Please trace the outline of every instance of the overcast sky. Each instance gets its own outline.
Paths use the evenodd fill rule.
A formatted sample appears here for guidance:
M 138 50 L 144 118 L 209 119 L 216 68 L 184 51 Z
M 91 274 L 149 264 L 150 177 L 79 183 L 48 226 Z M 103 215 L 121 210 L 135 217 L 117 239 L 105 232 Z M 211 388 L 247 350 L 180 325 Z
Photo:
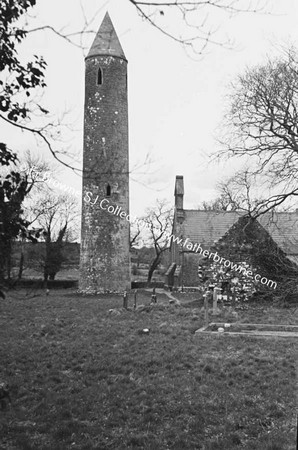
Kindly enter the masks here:
M 93 18 L 93 29 L 97 31 L 107 9 L 110 14 L 128 61 L 130 160 L 131 173 L 130 192 L 130 206 L 132 215 L 140 215 L 160 197 L 173 201 L 175 175 L 183 175 L 185 182 L 185 206 L 194 209 L 198 204 L 215 196 L 215 186 L 217 181 L 236 170 L 236 163 L 210 165 L 208 155 L 218 147 L 216 136 L 223 117 L 229 82 L 247 66 L 264 62 L 267 57 L 278 53 L 281 47 L 291 43 L 298 44 L 298 13 L 297 0 L 268 1 L 268 8 L 274 5 L 274 14 L 242 14 L 229 19 L 227 15 L 217 38 L 224 39 L 227 35 L 235 41 L 232 49 L 210 47 L 203 58 L 192 58 L 177 44 L 143 21 L 128 0 L 82 0 L 87 18 Z M 48 64 L 46 76 L 47 88 L 45 97 L 40 102 L 56 116 L 68 110 L 67 120 L 73 127 L 64 134 L 65 146 L 75 154 L 78 161 L 82 154 L 84 89 L 84 56 L 81 50 L 67 43 L 49 31 L 32 33 L 22 44 L 21 55 L 25 57 L 35 54 L 43 55 Z M 47 23 L 58 29 L 65 25 L 67 30 L 78 30 L 84 22 L 79 0 L 42 0 L 34 10 L 34 17 L 28 19 L 30 29 Z M 18 148 L 21 152 L 27 149 L 36 150 L 36 144 L 32 137 L 23 133 L 21 137 L 17 131 L 5 126 L 2 130 L 12 148 Z M 70 170 L 61 168 L 58 178 L 81 190 L 81 179 Z M 223 19 L 221 15 L 209 16 L 209 22 L 216 24 Z M 94 36 L 90 34 L 85 37 L 86 45 L 91 46 Z M 151 166 L 143 166 L 147 153 L 153 162 Z M 46 149 L 40 150 L 46 159 L 52 160 Z M 166 24 L 169 19 L 166 13 L 162 18 Z

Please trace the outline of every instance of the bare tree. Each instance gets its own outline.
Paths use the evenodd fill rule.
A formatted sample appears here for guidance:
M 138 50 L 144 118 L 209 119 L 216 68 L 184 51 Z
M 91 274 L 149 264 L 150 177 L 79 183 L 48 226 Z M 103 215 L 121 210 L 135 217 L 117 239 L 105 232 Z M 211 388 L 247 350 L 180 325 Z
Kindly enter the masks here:
M 27 180 L 28 188 L 26 197 L 24 199 L 23 203 L 22 218 L 26 221 L 28 229 L 30 230 L 29 235 L 23 233 L 16 239 L 20 244 L 20 257 L 18 275 L 18 279 L 21 279 L 24 270 L 25 256 L 25 245 L 28 241 L 32 241 L 30 234 L 34 231 L 35 242 L 39 239 L 42 229 L 34 226 L 39 217 L 44 212 L 41 210 L 35 213 L 37 215 L 32 214 L 32 209 L 37 197 L 43 195 L 41 194 L 48 195 L 52 191 L 46 182 L 48 177 L 52 175 L 57 169 L 53 163 L 51 165 L 40 156 L 33 155 L 30 151 L 26 151 L 16 164 L 16 170 Z
M 56 274 L 60 269 L 63 261 L 62 254 L 62 250 L 64 242 L 72 242 L 77 238 L 78 232 L 78 219 L 79 215 L 78 210 L 77 200 L 68 195 L 61 195 L 57 196 L 50 194 L 46 194 L 35 200 L 35 204 L 31 210 L 31 216 L 36 218 L 33 224 L 43 230 L 43 239 L 45 243 L 44 274 L 44 280 L 54 279 Z
M 246 212 L 248 216 L 252 216 L 260 201 L 257 196 L 255 188 L 256 180 L 256 175 L 246 168 L 237 172 L 232 176 L 217 183 L 216 188 L 218 195 L 214 200 L 209 201 L 205 201 L 198 205 L 198 209 L 201 209 L 209 211 L 242 211 Z
M 24 205 L 32 195 L 37 188 L 39 192 L 43 189 L 43 183 L 30 168 L 33 162 L 33 158 L 28 151 L 25 156 L 23 165 L 16 161 L 16 159 L 6 166 L 2 168 L 0 176 L 0 272 L 0 278 L 4 278 L 5 270 L 9 280 L 11 277 L 11 256 L 14 241 L 21 241 L 21 251 L 19 271 L 19 279 L 22 276 L 24 256 L 23 251 L 23 244 L 27 241 L 36 242 L 39 235 L 38 229 L 30 229 L 31 222 L 24 212 Z M 48 167 L 47 163 L 34 159 L 35 163 L 39 165 L 40 174 Z
M 231 41 L 229 38 L 220 36 L 219 31 L 221 24 L 230 18 L 237 14 L 246 13 L 262 13 L 268 10 L 268 0 L 173 0 L 165 1 L 161 0 L 153 1 L 149 1 L 127 0 L 137 11 L 141 18 L 155 28 L 161 33 L 188 49 L 191 53 L 198 54 L 202 54 L 208 46 L 231 46 Z M 93 35 L 97 32 L 97 27 L 98 17 L 102 12 L 105 5 L 101 6 L 88 17 L 86 10 L 87 2 L 84 0 L 80 2 L 82 15 L 81 16 L 81 27 L 78 29 L 72 29 L 68 26 L 59 29 L 51 24 L 45 24 L 32 28 L 28 28 L 27 33 L 32 33 L 48 31 L 80 49 L 87 50 L 89 43 L 86 39 L 90 34 Z
M 45 145 L 55 159 L 76 171 L 73 163 L 69 164 L 70 148 L 65 139 L 65 129 L 72 125 L 66 123 L 66 111 L 59 118 L 56 111 L 51 113 L 43 100 L 43 93 L 46 89 L 45 74 L 47 64 L 43 57 L 34 55 L 31 60 L 26 63 L 22 63 L 18 55 L 18 47 L 30 33 L 41 33 L 50 32 L 62 39 L 84 51 L 91 43 L 85 39 L 90 35 L 94 35 L 97 31 L 98 25 L 96 21 L 103 8 L 103 4 L 88 17 L 86 10 L 86 2 L 81 0 L 81 25 L 77 30 L 68 26 L 59 29 L 50 23 L 44 23 L 36 27 L 30 26 L 36 0 L 22 0 L 18 1 L 3 0 L 0 5 L 1 50 L 0 59 L 0 120 L 15 128 L 33 134 L 37 139 L 38 145 Z M 216 37 L 218 25 L 228 17 L 236 13 L 262 11 L 266 0 L 197 0 L 190 0 L 148 1 L 128 0 L 133 7 L 137 10 L 141 17 L 164 34 L 190 50 L 194 53 L 201 54 L 208 44 L 223 45 L 222 40 Z M 1 160 L 11 154 L 11 150 L 7 148 L 6 143 L 0 142 L 0 154 Z
M 225 140 L 225 148 L 220 155 L 229 157 L 234 156 L 242 157 L 246 162 L 249 157 L 250 172 L 249 178 L 257 177 L 262 179 L 263 190 L 267 189 L 269 194 L 253 206 L 255 217 L 282 204 L 290 198 L 298 196 L 297 178 L 298 164 L 298 61 L 297 53 L 291 48 L 279 58 L 269 60 L 266 64 L 251 68 L 238 78 L 232 89 L 230 110 L 227 116 L 227 126 L 230 131 Z
M 47 64 L 43 57 L 34 54 L 27 60 L 19 57 L 18 50 L 19 46 L 25 39 L 29 32 L 34 31 L 29 29 L 32 10 L 36 4 L 36 0 L 1 0 L 0 5 L 0 33 L 1 37 L 0 50 L 0 121 L 11 126 L 15 129 L 33 134 L 36 138 L 37 146 L 45 145 L 51 153 L 53 157 L 67 166 L 73 168 L 72 165 L 68 164 L 66 158 L 70 156 L 70 149 L 65 138 L 65 129 L 71 126 L 67 124 L 66 111 L 61 114 L 50 112 L 45 104 L 43 95 L 46 89 L 45 74 Z M 15 153 L 4 142 L 0 142 L 0 165 L 6 165 L 7 161 L 15 159 Z M 39 28 L 39 31 L 47 29 L 47 25 Z M 84 26 L 81 31 L 84 35 L 85 31 Z
M 172 228 L 173 216 L 173 209 L 169 205 L 166 200 L 157 200 L 157 203 L 155 207 L 146 210 L 146 216 L 141 219 L 146 223 L 146 228 L 148 232 L 147 242 L 149 246 L 153 247 L 155 251 L 155 256 L 150 265 L 148 273 L 148 277 L 147 281 L 150 282 L 152 278 L 154 272 L 158 266 L 161 260 L 162 255 L 169 247 L 169 236 L 171 232 Z
M 139 247 L 142 241 L 142 229 L 138 221 L 137 223 L 133 223 L 130 228 L 130 247 L 131 249 Z
M 234 199 L 230 199 L 230 194 L 229 196 L 222 194 L 221 194 L 213 200 L 207 201 L 203 201 L 200 205 L 199 203 L 198 208 L 199 210 L 212 211 L 232 211 L 238 209 L 236 204 L 235 203 Z
M 264 185 L 266 186 L 266 181 L 264 184 L 264 177 L 256 170 L 245 168 L 238 171 L 230 177 L 217 183 L 216 188 L 218 195 L 214 200 L 209 201 L 205 201 L 198 205 L 198 209 L 201 209 L 209 211 L 238 211 L 244 213 L 247 217 L 256 218 L 269 211 L 282 210 L 292 210 L 289 206 L 286 209 L 285 205 L 280 205 L 276 203 L 271 207 L 271 203 L 277 196 L 266 195 L 263 191 Z
M 217 188 L 221 194 L 221 196 L 230 207 L 230 210 L 234 210 L 246 212 L 249 217 L 257 217 L 259 209 L 263 202 L 257 189 L 258 178 L 256 174 L 250 171 L 251 170 L 246 168 L 237 172 L 225 181 L 218 182 Z
M 231 45 L 230 39 L 223 41 L 218 32 L 221 24 L 229 17 L 241 13 L 252 13 L 264 11 L 268 2 L 257 0 L 253 1 L 239 0 L 167 0 L 147 1 L 129 0 L 131 4 L 135 7 L 142 18 L 165 35 L 182 45 L 193 54 L 202 54 L 208 46 L 216 46 Z

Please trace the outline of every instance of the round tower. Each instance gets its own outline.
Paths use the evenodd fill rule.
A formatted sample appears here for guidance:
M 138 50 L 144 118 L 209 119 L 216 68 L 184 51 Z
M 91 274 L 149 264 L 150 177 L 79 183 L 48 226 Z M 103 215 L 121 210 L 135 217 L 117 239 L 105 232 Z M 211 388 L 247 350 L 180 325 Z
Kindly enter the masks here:
M 128 114 L 127 91 L 127 61 L 108 13 L 107 12 L 101 25 L 85 61 L 86 65 L 85 80 L 84 139 L 83 164 L 83 191 L 79 291 L 87 293 L 122 291 L 130 288 L 130 269 L 129 222 L 126 218 L 129 213 L 129 175 L 128 152 Z

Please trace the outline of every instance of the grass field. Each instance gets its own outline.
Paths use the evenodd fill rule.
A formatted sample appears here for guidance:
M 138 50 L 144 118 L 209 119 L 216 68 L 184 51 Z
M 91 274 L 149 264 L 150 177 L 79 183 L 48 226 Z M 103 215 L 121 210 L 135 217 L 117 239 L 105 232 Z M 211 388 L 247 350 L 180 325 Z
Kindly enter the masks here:
M 0 303 L 1 381 L 9 382 L 12 404 L 0 411 L 0 448 L 12 450 L 107 449 L 177 449 L 232 450 L 236 449 L 261 450 L 292 450 L 296 449 L 295 438 L 297 341 L 286 339 L 260 339 L 249 337 L 209 336 L 195 335 L 194 331 L 203 325 L 203 313 L 200 306 L 191 295 L 185 296 L 180 307 L 168 304 L 168 298 L 159 296 L 157 305 L 132 311 L 121 310 L 122 298 L 114 296 L 81 297 L 72 291 L 52 291 L 48 297 L 42 291 L 33 299 L 23 291 L 12 292 Z M 249 310 L 239 310 L 239 320 L 243 322 L 298 324 L 298 310 L 251 305 Z M 141 292 L 138 303 L 149 305 L 151 293 Z M 226 313 L 215 320 L 235 321 Z M 142 333 L 143 328 L 150 328 L 149 334 Z

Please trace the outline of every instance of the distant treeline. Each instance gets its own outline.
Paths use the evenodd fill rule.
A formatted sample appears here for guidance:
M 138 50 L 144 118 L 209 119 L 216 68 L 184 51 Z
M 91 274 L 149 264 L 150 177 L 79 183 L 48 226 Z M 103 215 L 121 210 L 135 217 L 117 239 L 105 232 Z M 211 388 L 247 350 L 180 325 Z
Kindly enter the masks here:
M 20 265 L 21 258 L 23 258 L 23 269 L 34 269 L 42 272 L 45 262 L 45 258 L 46 246 L 45 242 L 31 243 L 33 242 L 22 242 L 18 241 L 13 243 L 12 260 L 12 269 L 17 269 Z M 80 244 L 76 242 L 74 243 L 64 242 L 62 245 L 62 256 L 61 260 L 62 264 L 62 268 L 79 268 L 80 250 Z M 153 248 L 144 247 L 131 250 L 131 263 L 134 265 L 139 266 L 139 264 L 144 264 L 148 266 L 154 257 L 155 252 Z M 162 259 L 162 264 L 166 266 L 168 265 L 168 252 L 166 252 Z M 52 244 L 54 247 L 55 243 Z
M 30 242 L 23 243 L 19 242 L 15 242 L 13 245 L 12 260 L 12 267 L 17 268 L 19 264 L 21 258 L 22 252 L 24 257 L 24 267 L 35 269 L 40 269 L 43 264 L 45 260 L 45 256 L 46 246 L 45 242 L 32 243 Z M 66 242 L 62 244 L 62 267 L 79 267 L 80 247 L 80 243 L 72 243 Z

